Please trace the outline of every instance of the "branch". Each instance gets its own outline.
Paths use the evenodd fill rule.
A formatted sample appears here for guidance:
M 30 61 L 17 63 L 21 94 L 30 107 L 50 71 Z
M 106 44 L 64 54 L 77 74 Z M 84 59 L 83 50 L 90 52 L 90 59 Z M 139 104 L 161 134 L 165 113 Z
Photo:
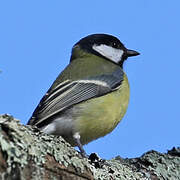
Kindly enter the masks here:
M 174 148 L 167 153 L 162 154 L 155 151 L 149 151 L 139 158 L 129 159 L 122 159 L 121 157 L 117 157 L 111 160 L 106 161 L 108 165 L 104 165 L 100 168 L 95 167 L 89 163 L 88 159 L 82 158 L 81 155 L 62 138 L 58 136 L 48 135 L 41 132 L 38 129 L 20 124 L 19 121 L 8 115 L 2 115 L 0 118 L 0 179 L 29 179 L 33 180 L 38 179 L 79 179 L 87 180 L 94 179 L 120 179 L 124 180 L 129 179 L 133 180 L 138 179 L 178 179 L 180 176 L 180 148 Z

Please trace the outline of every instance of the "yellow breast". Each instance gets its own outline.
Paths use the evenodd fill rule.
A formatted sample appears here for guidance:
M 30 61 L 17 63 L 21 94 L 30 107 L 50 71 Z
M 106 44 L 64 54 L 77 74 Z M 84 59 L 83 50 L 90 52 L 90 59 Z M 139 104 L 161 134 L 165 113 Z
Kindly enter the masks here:
M 102 96 L 97 98 L 89 99 L 89 100 L 79 104 L 75 106 L 78 110 L 78 114 L 79 114 L 75 120 L 74 125 L 75 123 L 75 131 L 80 133 L 81 138 L 81 142 L 82 144 L 86 144 L 93 140 L 94 140 L 100 137 L 104 136 L 112 131 L 117 125 L 123 117 L 126 112 L 128 106 L 129 98 L 129 85 L 128 80 L 125 74 L 124 75 L 124 80 L 120 86 L 117 90 L 104 96 Z

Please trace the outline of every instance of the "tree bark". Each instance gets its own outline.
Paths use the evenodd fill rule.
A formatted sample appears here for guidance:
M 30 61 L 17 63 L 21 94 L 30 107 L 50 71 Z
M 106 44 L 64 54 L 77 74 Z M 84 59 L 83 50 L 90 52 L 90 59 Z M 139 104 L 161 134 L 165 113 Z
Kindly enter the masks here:
M 106 161 L 100 168 L 91 163 L 88 159 L 84 158 L 62 138 L 58 136 L 48 135 L 41 132 L 38 129 L 20 124 L 18 120 L 8 115 L 2 115 L 0 118 L 0 179 L 11 180 L 44 180 L 55 179 L 68 180 L 78 180 L 105 179 L 138 180 L 138 179 L 143 180 L 150 179 L 154 180 L 159 179 L 176 180 L 180 179 L 180 148 L 174 148 L 166 153 L 162 154 L 155 151 L 150 151 L 138 158 L 128 159 L 124 159 L 119 156 L 113 159 Z

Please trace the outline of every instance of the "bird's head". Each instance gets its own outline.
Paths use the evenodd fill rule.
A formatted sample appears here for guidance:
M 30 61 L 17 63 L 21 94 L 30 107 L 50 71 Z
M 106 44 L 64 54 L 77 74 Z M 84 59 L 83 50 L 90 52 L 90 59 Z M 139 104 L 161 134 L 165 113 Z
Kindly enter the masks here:
M 73 50 L 77 48 L 78 48 L 88 53 L 91 53 L 98 56 L 102 57 L 115 63 L 120 65 L 122 68 L 123 64 L 123 63 L 128 57 L 135 56 L 139 55 L 140 53 L 136 51 L 128 49 L 123 45 L 119 39 L 111 35 L 105 34 L 93 34 L 83 38 L 74 45 L 73 48 L 72 52 L 71 61 L 74 60 L 73 55 Z

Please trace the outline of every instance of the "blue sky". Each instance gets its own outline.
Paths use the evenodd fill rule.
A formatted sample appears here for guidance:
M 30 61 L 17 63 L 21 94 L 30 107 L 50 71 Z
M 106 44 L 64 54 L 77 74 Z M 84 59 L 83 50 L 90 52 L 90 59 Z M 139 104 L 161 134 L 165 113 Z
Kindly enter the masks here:
M 85 148 L 88 153 L 97 152 L 102 158 L 111 158 L 119 155 L 123 157 L 136 157 L 141 155 L 145 152 L 152 149 L 163 152 L 175 146 L 180 146 L 180 76 L 180 23 L 179 21 L 180 13 L 179 9 L 180 5 L 180 0 L 168 1 L 147 0 L 131 1 L 120 1 L 116 0 L 110 1 L 95 0 L 87 1 L 60 1 L 56 0 L 52 1 L 42 0 L 37 1 L 33 0 L 29 1 L 0 1 L 0 69 L 2 72 L 0 74 L 0 114 L 8 113 L 19 119 L 25 124 L 40 100 L 57 76 L 65 67 L 69 61 L 72 46 L 81 38 L 89 34 L 96 33 L 108 33 L 116 36 L 125 44 L 127 48 L 138 50 L 142 55 L 131 58 L 125 63 L 124 69 L 128 76 L 131 89 L 130 103 L 126 114 L 122 121 L 112 133 L 89 144 Z

